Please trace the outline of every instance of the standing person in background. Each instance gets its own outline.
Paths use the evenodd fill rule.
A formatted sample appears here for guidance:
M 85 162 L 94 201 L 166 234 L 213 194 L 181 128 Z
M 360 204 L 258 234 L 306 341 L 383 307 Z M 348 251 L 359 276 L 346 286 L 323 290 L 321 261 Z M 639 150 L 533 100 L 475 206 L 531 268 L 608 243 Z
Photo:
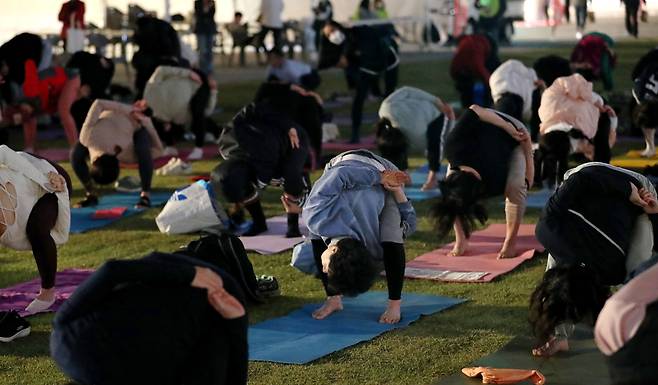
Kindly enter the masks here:
M 261 29 L 258 35 L 259 44 L 264 47 L 264 41 L 268 33 L 272 32 L 274 43 L 274 49 L 281 48 L 282 44 L 283 25 L 282 14 L 284 7 L 283 0 L 262 0 L 261 3 L 259 21 L 261 24 Z
M 199 65 L 201 70 L 207 75 L 211 75 L 213 71 L 213 53 L 214 39 L 217 32 L 217 27 L 214 19 L 215 11 L 215 2 L 212 0 L 196 0 L 194 4 L 195 8 L 195 25 L 194 30 L 197 40 L 197 45 L 199 52 Z
M 457 90 L 460 94 L 462 108 L 467 108 L 473 104 L 478 104 L 486 107 L 492 104 L 489 87 L 489 82 L 491 74 L 500 64 L 500 60 L 498 56 L 498 49 L 493 39 L 488 34 L 475 34 L 463 36 L 458 40 L 457 48 L 450 66 L 450 74 Z
M 576 21 L 577 29 L 576 38 L 581 39 L 584 31 L 587 19 L 587 9 L 588 3 L 591 3 L 591 0 L 575 0 Z M 567 17 L 567 21 L 569 20 L 568 5 L 565 9 Z
M 382 0 L 375 0 L 373 6 L 373 10 L 376 15 L 378 19 L 385 19 L 383 20 L 389 19 L 389 15 L 386 8 L 385 2 Z
M 317 50 L 321 49 L 320 48 L 320 44 L 322 37 L 322 30 L 327 22 L 333 19 L 333 8 L 332 4 L 330 0 L 315 0 L 312 9 L 314 15 L 313 28 L 315 32 L 315 45 Z
M 84 19 L 85 9 L 85 3 L 79 0 L 70 0 L 62 4 L 58 17 L 58 20 L 63 23 L 60 36 L 66 47 L 67 33 L 69 28 L 73 28 L 84 29 L 85 27 Z
M 626 29 L 629 35 L 633 36 L 637 38 L 638 36 L 638 14 L 640 6 L 640 0 L 620 0 L 625 6 L 625 19 Z M 646 5 L 646 0 L 641 1 Z

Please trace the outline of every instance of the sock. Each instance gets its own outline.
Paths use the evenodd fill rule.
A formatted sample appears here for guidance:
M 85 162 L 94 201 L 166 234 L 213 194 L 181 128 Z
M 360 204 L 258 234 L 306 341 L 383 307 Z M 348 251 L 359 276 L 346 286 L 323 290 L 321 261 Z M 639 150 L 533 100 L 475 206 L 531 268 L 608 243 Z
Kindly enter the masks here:
M 288 213 L 287 216 L 287 228 L 286 237 L 291 238 L 297 237 L 301 236 L 301 234 L 299 228 L 299 214 L 293 213 Z

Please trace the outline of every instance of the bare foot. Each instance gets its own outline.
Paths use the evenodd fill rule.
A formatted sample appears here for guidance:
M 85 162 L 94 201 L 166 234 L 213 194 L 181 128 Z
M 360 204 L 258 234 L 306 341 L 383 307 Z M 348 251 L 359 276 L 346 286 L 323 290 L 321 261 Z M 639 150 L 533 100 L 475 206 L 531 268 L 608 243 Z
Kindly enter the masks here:
M 380 323 L 391 324 L 395 324 L 399 322 L 401 318 L 401 312 L 400 308 L 401 304 L 401 300 L 389 300 L 388 303 L 387 308 L 381 316 L 379 320 Z
M 656 149 L 654 148 L 647 148 L 642 152 L 640 154 L 641 156 L 647 158 L 651 158 L 655 156 L 656 154 Z
M 515 245 L 516 244 L 504 244 L 499 253 L 498 254 L 498 259 L 515 258 L 517 255 L 517 251 Z
M 464 242 L 460 243 L 461 242 L 455 242 L 455 244 L 452 250 L 448 254 L 448 256 L 452 256 L 454 257 L 463 255 L 465 253 L 468 246 L 468 242 Z
M 550 340 L 540 347 L 532 350 L 533 356 L 544 357 L 549 357 L 561 351 L 568 351 L 569 349 L 568 340 L 564 338 L 559 339 L 552 336 Z
M 45 302 L 49 302 L 54 300 L 55 298 L 55 288 L 46 289 L 42 288 L 41 289 L 39 293 L 35 298 Z
M 434 179 L 428 180 L 422 185 L 421 190 L 422 191 L 429 191 L 438 188 L 438 184 L 437 180 L 433 178 Z
M 332 296 L 328 297 L 323 305 L 318 309 L 312 313 L 312 318 L 319 320 L 323 319 L 335 312 L 343 310 L 342 300 L 342 296 L 338 295 L 336 296 Z

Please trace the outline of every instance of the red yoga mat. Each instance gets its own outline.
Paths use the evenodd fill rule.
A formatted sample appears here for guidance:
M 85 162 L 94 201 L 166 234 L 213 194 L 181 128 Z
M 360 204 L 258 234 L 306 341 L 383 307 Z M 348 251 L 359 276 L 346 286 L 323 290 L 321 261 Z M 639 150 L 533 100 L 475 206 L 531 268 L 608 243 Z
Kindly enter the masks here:
M 536 251 L 543 251 L 543 248 L 534 235 L 535 225 L 526 224 L 521 226 L 518 235 L 517 244 L 518 256 L 514 258 L 502 259 L 496 259 L 505 238 L 505 224 L 492 224 L 487 229 L 473 233 L 469 243 L 469 247 L 464 255 L 456 257 L 446 255 L 453 249 L 454 242 L 439 249 L 420 256 L 406 264 L 405 277 L 410 278 L 425 279 L 449 282 L 489 282 L 501 275 L 510 272 L 527 260 L 531 259 Z

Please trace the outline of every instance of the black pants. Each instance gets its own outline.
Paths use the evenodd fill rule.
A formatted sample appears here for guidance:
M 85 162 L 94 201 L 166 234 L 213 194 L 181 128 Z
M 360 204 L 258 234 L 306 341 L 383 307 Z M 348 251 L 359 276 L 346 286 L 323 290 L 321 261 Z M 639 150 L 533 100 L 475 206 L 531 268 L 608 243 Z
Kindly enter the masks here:
M 611 157 L 611 149 L 609 144 L 610 126 L 610 119 L 607 113 L 601 113 L 598 122 L 598 126 L 597 131 L 593 140 L 595 149 L 594 154 L 594 161 L 597 162 L 610 163 Z
M 378 81 L 380 74 L 372 74 L 359 70 L 355 70 L 359 72 L 353 72 L 354 79 L 355 81 L 356 93 L 353 101 L 351 115 L 352 119 L 352 142 L 358 142 L 360 138 L 360 128 L 362 123 L 363 107 L 374 82 Z M 399 68 L 396 66 L 390 69 L 389 69 L 384 72 L 385 89 L 385 96 L 390 95 L 395 89 L 397 85 Z
M 151 151 L 151 142 L 147 130 L 143 128 L 136 131 L 133 136 L 134 147 L 134 151 L 137 159 L 142 191 L 147 192 L 151 191 L 151 185 L 154 166 Z M 92 182 L 88 163 L 89 159 L 89 150 L 79 142 L 74 147 L 71 156 L 71 165 L 77 177 L 85 187 L 90 186 Z
M 26 235 L 32 247 L 32 251 L 41 279 L 41 284 L 42 288 L 47 289 L 54 287 L 57 268 L 57 247 L 50 233 L 56 224 L 58 216 L 59 205 L 57 196 L 53 193 L 47 193 L 38 200 L 30 212 L 26 226 Z M 65 178 L 69 195 L 72 194 L 72 186 L 70 178 L 67 172 L 56 163 L 48 162 L 55 168 L 59 174 Z
M 250 164 L 249 161 L 241 159 L 228 159 L 219 164 L 211 173 L 211 182 L 215 191 L 222 193 L 226 200 L 230 203 L 241 203 L 250 198 L 256 193 L 257 173 L 254 165 Z M 300 160 L 295 157 L 289 160 L 278 175 L 284 179 L 283 187 L 284 192 L 292 196 L 298 197 L 302 195 L 306 187 L 306 181 L 304 177 L 304 166 L 305 158 Z
M 388 292 L 390 300 L 400 300 L 403 286 L 405 267 L 405 254 L 404 245 L 398 243 L 388 242 L 382 242 L 384 268 L 386 276 Z M 312 244 L 315 263 L 325 290 L 326 296 L 334 296 L 340 294 L 329 285 L 327 274 L 323 272 L 321 257 L 322 253 L 328 248 L 323 241 L 318 239 L 313 239 Z
M 505 93 L 494 103 L 494 109 L 501 112 L 509 115 L 519 120 L 519 121 L 523 121 L 523 111 L 524 103 L 522 97 L 516 94 L 509 93 Z
M 265 26 L 261 26 L 261 29 L 256 36 L 257 43 L 260 47 L 265 48 L 265 39 L 268 33 L 272 33 L 274 41 L 274 45 L 273 49 L 281 49 L 283 46 L 283 28 L 273 28 Z
M 575 7 L 576 13 L 576 20 L 577 28 L 582 29 L 584 29 L 586 24 L 587 18 L 587 5 L 583 5 L 585 6 L 577 6 Z
M 539 89 L 535 89 L 532 94 L 531 116 L 529 124 L 529 129 L 532 141 L 535 143 L 538 141 L 539 135 L 539 130 L 541 122 L 538 112 L 541 103 L 542 91 Z
M 445 117 L 442 113 L 438 118 L 434 120 L 428 125 L 426 133 L 427 141 L 427 158 L 430 170 L 437 172 L 440 168 L 441 162 L 441 138 Z
M 625 23 L 627 32 L 632 35 L 636 37 L 638 36 L 638 13 L 640 4 L 640 0 L 625 0 Z

